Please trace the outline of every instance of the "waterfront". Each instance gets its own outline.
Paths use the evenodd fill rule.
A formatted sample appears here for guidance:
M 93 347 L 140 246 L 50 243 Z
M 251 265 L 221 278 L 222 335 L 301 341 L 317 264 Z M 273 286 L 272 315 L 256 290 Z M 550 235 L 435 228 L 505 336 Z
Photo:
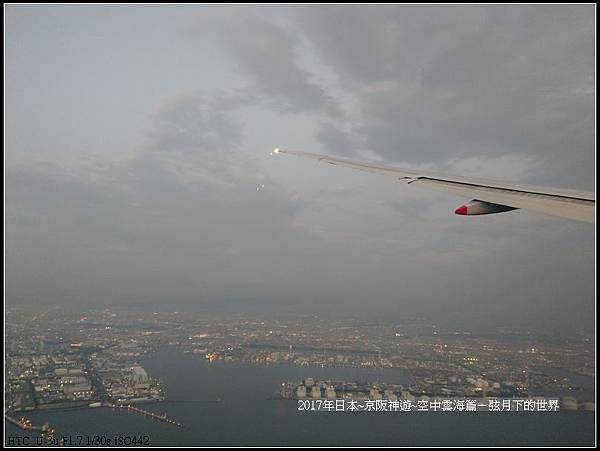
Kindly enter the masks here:
M 36 425 L 48 421 L 57 432 L 57 436 L 66 435 L 104 436 L 108 437 L 148 435 L 150 445 L 273 445 L 321 445 L 325 446 L 354 445 L 409 446 L 446 445 L 594 445 L 594 414 L 582 412 L 502 413 L 402 413 L 398 412 L 352 413 L 298 412 L 295 401 L 269 399 L 278 392 L 281 381 L 299 380 L 309 377 L 397 383 L 407 383 L 411 378 L 402 369 L 378 369 L 302 367 L 288 364 L 258 365 L 236 362 L 208 362 L 203 358 L 182 353 L 172 348 L 164 348 L 146 357 L 141 362 L 148 371 L 163 381 L 167 399 L 172 401 L 144 405 L 144 409 L 168 416 L 186 425 L 181 429 L 126 412 L 104 408 L 25 413 Z M 18 431 L 11 425 L 7 425 L 7 436 Z M 182 403 L 177 400 L 194 401 Z M 209 402 L 218 399 L 223 402 Z

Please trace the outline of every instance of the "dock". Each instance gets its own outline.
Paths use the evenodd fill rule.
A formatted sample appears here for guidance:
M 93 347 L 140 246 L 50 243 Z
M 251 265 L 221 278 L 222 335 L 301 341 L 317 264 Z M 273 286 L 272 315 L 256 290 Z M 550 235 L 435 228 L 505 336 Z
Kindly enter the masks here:
M 50 427 L 48 423 L 45 423 L 41 426 L 34 426 L 30 420 L 23 417 L 18 420 L 8 415 L 5 415 L 6 420 L 23 430 L 28 431 L 36 431 L 46 435 L 52 436 L 55 432 L 53 428 Z
M 155 420 L 169 424 L 170 424 L 179 428 L 183 428 L 184 426 L 183 424 L 171 419 L 167 417 L 166 412 L 161 415 L 139 408 L 129 404 L 127 405 L 113 404 L 110 406 L 114 409 L 121 409 L 133 413 L 148 417 Z

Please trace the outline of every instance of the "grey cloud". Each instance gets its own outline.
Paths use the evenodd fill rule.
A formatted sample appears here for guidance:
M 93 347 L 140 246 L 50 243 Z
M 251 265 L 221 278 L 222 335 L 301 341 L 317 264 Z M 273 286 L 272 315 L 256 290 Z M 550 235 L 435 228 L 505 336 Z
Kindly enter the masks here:
M 329 121 L 320 124 L 315 137 L 323 146 L 326 152 L 343 156 L 354 157 L 358 156 L 357 150 L 360 146 L 349 132 L 340 128 L 339 125 L 333 122 Z
M 213 177 L 228 171 L 234 166 L 234 157 L 239 155 L 239 147 L 242 137 L 242 125 L 234 112 L 242 101 L 233 102 L 227 97 L 210 97 L 199 95 L 180 95 L 166 101 L 156 115 L 153 128 L 147 133 L 146 142 L 141 145 L 136 156 L 129 164 L 129 169 L 143 177 L 149 173 L 149 188 L 164 179 L 159 175 L 167 171 L 200 175 L 206 177 Z
M 416 218 L 420 220 L 427 220 L 426 216 L 433 209 L 432 205 L 424 202 L 420 199 L 410 199 L 394 200 L 383 202 L 382 205 L 388 207 L 402 217 L 407 217 Z
M 411 79 L 417 76 L 421 65 L 430 57 L 431 49 L 437 48 L 450 33 L 456 32 L 460 33 L 472 20 L 481 14 L 477 7 L 453 7 L 397 5 L 326 5 L 317 7 L 305 6 L 294 9 L 293 20 L 312 42 L 323 56 L 323 62 L 337 70 L 342 80 L 357 88 L 359 84 L 371 84 L 393 79 Z
M 92 289 L 78 284 L 69 294 L 71 298 L 81 297 L 91 299 L 118 297 L 119 291 L 131 294 L 132 282 L 110 269 L 109 284 L 103 287 L 92 269 L 98 264 L 105 268 L 118 268 L 126 274 L 152 273 L 160 269 L 163 280 L 180 296 L 193 300 L 205 285 L 225 284 L 228 278 L 264 281 L 259 267 L 252 263 L 263 257 L 277 259 L 288 252 L 294 230 L 290 223 L 302 203 L 290 199 L 285 192 L 258 171 L 244 164 L 237 147 L 242 127 L 229 116 L 231 112 L 214 113 L 218 100 L 192 96 L 183 96 L 169 101 L 158 113 L 153 127 L 136 157 L 125 162 L 81 168 L 77 176 L 70 176 L 60 169 L 8 169 L 7 174 L 7 228 L 10 292 L 30 291 L 23 276 L 34 271 L 51 274 L 58 280 L 65 280 L 71 272 L 85 278 Z M 134 296 L 138 301 L 147 297 L 157 298 L 153 291 L 164 282 L 146 280 Z M 34 286 L 57 296 L 67 295 L 68 285 L 57 291 L 47 284 L 41 283 Z M 44 242 L 43 236 L 52 237 L 52 241 Z M 266 183 L 265 188 L 257 191 L 256 187 Z M 72 266 L 78 260 L 78 269 Z
M 544 7 L 458 6 L 348 6 L 302 7 L 298 16 L 306 36 L 356 97 L 360 108 L 360 122 L 352 124 L 353 133 L 362 136 L 367 148 L 390 160 L 422 163 L 476 155 L 495 157 L 508 154 L 522 155 L 539 160 L 541 174 L 537 182 L 555 182 L 578 188 L 593 187 L 594 169 L 589 163 L 594 153 L 594 20 L 590 7 L 548 6 Z M 576 180 L 568 175 L 578 173 Z
M 326 95 L 322 87 L 313 82 L 309 73 L 299 66 L 297 60 L 297 39 L 281 26 L 251 14 L 234 14 L 227 18 L 225 25 L 212 29 L 212 33 L 232 57 L 242 73 L 253 81 L 252 89 L 257 89 L 273 99 L 269 106 L 277 110 L 292 112 L 302 112 L 324 109 L 330 112 L 336 112 L 337 108 L 332 99 Z

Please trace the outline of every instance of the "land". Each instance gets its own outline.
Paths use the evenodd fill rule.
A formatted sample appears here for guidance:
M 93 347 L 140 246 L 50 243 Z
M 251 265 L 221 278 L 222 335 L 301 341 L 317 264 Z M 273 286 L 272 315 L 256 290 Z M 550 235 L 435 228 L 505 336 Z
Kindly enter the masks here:
M 595 356 L 593 337 L 575 336 L 565 339 L 537 335 L 525 330 L 503 328 L 484 333 L 444 328 L 423 318 L 411 318 L 384 323 L 351 318 L 324 318 L 309 315 L 281 318 L 270 318 L 252 315 L 107 308 L 78 310 L 55 307 L 47 309 L 20 306 L 6 309 L 5 402 L 8 411 L 78 407 L 107 403 L 120 404 L 164 400 L 164 391 L 160 381 L 149 375 L 140 363 L 144 355 L 167 345 L 209 361 L 240 361 L 263 365 L 288 364 L 292 365 L 374 368 L 401 368 L 410 375 L 411 382 L 401 387 L 391 387 L 385 380 L 365 387 L 365 391 L 376 389 L 380 395 L 406 392 L 406 396 L 469 397 L 544 397 L 565 398 L 589 405 L 594 399 Z

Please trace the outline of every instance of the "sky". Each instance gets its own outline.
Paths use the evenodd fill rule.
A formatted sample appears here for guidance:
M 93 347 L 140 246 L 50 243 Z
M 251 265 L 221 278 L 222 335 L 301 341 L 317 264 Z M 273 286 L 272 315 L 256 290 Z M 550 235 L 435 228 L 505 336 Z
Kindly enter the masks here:
M 467 199 L 411 187 L 395 180 L 295 158 L 268 155 L 274 147 L 328 154 L 398 166 L 562 188 L 595 191 L 595 5 L 500 6 L 428 5 L 10 5 L 5 6 L 5 294 L 7 305 L 32 302 L 50 306 L 148 305 L 169 308 L 210 306 L 216 310 L 273 314 L 286 312 L 393 320 L 417 316 L 457 327 L 492 327 L 509 325 L 567 334 L 594 330 L 595 294 L 595 226 L 520 210 L 472 218 L 452 214 Z

